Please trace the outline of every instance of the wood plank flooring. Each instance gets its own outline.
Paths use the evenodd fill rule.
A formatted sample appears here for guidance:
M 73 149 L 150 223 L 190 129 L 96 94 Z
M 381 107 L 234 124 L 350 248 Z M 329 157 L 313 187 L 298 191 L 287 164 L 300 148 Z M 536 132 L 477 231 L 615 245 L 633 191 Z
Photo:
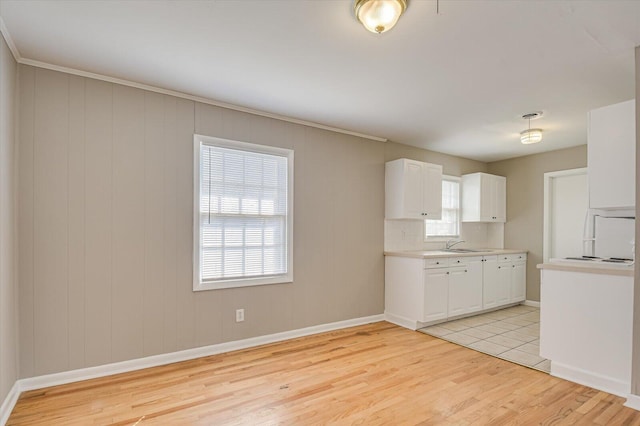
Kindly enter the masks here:
M 20 398 L 7 425 L 176 425 L 333 424 L 402 425 L 406 424 L 445 425 L 559 424 L 640 425 L 640 412 L 622 406 L 624 399 L 569 382 L 420 333 L 410 331 L 385 322 L 371 324 L 199 359 L 24 393 Z

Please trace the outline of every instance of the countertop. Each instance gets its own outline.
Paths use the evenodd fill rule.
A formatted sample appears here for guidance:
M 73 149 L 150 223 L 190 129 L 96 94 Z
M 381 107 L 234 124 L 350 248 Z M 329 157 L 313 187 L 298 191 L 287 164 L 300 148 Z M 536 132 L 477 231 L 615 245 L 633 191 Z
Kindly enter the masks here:
M 483 256 L 509 254 L 527 253 L 527 250 L 509 249 L 473 249 L 476 250 L 480 250 L 482 251 L 468 252 L 464 253 L 450 252 L 442 250 L 433 250 L 427 251 L 423 250 L 403 251 L 384 251 L 384 256 L 412 257 L 410 258 L 433 258 L 456 257 L 464 257 Z
M 538 264 L 536 268 L 541 269 L 585 273 L 600 274 L 622 276 L 627 276 L 634 277 L 634 266 L 619 266 L 593 262 L 583 263 L 573 263 L 567 262 L 565 263 L 548 263 Z

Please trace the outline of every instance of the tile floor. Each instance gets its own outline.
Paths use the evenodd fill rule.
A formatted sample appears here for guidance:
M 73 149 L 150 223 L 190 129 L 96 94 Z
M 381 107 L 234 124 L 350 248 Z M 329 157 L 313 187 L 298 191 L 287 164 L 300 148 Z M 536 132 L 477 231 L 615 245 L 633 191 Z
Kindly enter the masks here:
M 423 328 L 418 331 L 503 359 L 548 373 L 550 369 L 550 361 L 539 356 L 539 325 L 540 317 L 539 308 L 521 305 L 511 307 Z

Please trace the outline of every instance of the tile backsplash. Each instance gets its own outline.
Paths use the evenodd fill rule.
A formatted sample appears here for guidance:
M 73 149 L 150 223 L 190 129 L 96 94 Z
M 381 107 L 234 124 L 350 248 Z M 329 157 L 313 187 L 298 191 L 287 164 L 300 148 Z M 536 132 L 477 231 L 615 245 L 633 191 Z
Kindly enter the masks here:
M 420 220 L 384 220 L 384 251 L 413 250 L 436 250 L 444 248 L 446 243 L 446 239 L 429 240 L 425 241 L 424 234 L 424 221 Z M 466 242 L 456 245 L 460 248 L 504 248 L 504 224 L 500 223 L 461 223 L 461 239 Z

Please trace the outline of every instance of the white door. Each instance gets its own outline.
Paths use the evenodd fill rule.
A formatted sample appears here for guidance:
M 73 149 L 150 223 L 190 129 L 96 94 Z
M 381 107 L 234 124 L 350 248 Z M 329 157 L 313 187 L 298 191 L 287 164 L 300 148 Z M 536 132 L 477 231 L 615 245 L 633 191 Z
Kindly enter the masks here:
M 579 256 L 583 254 L 583 246 L 585 217 L 588 207 L 588 181 L 586 169 L 576 169 L 559 172 L 545 173 L 545 242 L 543 252 L 544 261 L 553 258 L 560 258 L 572 256 Z

